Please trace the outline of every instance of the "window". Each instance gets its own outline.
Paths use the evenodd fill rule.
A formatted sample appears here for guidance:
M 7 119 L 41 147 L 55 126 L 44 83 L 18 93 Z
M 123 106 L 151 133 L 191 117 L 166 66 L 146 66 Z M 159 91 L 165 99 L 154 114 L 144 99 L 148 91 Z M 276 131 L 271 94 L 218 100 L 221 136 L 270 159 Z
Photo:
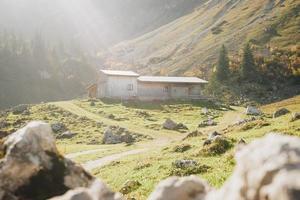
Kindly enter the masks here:
M 169 86 L 165 86 L 163 89 L 164 92 L 167 93 L 170 91 L 170 87 Z
M 133 84 L 128 84 L 127 87 L 128 92 L 129 91 L 133 91 Z

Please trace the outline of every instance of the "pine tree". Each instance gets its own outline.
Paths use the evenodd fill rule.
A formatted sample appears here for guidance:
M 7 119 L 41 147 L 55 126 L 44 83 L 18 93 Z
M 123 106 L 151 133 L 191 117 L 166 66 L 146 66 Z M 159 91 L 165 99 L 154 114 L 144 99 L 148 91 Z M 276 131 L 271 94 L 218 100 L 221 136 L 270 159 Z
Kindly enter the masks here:
M 241 67 L 241 75 L 243 79 L 249 80 L 253 80 L 255 78 L 256 74 L 256 68 L 253 53 L 250 47 L 250 45 L 251 44 L 247 43 L 244 49 L 242 62 Z
M 220 82 L 223 82 L 227 80 L 229 75 L 229 60 L 227 51 L 224 45 L 222 45 L 220 52 L 220 53 L 217 66 L 216 69 L 216 74 L 215 78 Z

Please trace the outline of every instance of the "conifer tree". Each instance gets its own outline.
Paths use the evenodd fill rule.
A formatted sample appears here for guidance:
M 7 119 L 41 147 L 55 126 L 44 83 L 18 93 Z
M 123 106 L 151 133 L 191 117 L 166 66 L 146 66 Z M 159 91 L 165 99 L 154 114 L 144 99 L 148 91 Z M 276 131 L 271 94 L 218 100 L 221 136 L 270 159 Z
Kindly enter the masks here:
M 256 74 L 256 68 L 253 53 L 250 47 L 250 45 L 251 44 L 247 43 L 244 49 L 242 62 L 241 67 L 241 75 L 243 79 L 249 80 L 253 80 L 255 78 Z
M 216 69 L 216 74 L 215 78 L 220 82 L 223 82 L 227 80 L 229 75 L 229 60 L 227 51 L 224 45 L 222 45 L 220 52 L 220 53 Z

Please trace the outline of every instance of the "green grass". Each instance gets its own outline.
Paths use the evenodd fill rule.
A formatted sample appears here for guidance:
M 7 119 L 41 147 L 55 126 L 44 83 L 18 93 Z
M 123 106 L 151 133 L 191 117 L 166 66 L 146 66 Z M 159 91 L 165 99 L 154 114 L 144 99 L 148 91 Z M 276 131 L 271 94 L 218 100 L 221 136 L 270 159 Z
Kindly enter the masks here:
M 14 115 L 10 113 L 1 116 L 0 120 L 6 120 L 9 125 L 0 131 L 11 131 L 23 126 L 31 120 L 43 120 L 50 123 L 61 121 L 72 131 L 79 134 L 70 140 L 57 140 L 58 149 L 63 154 L 76 153 L 91 150 L 97 150 L 92 153 L 80 155 L 71 159 L 81 163 L 99 159 L 111 155 L 135 149 L 148 148 L 146 152 L 139 154 L 127 156 L 113 162 L 106 166 L 92 170 L 92 173 L 104 181 L 115 190 L 119 191 L 127 180 L 138 180 L 142 185 L 125 196 L 141 200 L 145 199 L 160 181 L 174 174 L 180 174 L 184 175 L 193 174 L 203 178 L 216 187 L 220 187 L 231 174 L 235 164 L 234 155 L 236 143 L 242 138 L 248 143 L 270 132 L 279 132 L 284 134 L 300 136 L 300 120 L 290 122 L 291 113 L 274 119 L 269 116 L 277 109 L 284 107 L 294 112 L 300 112 L 300 95 L 287 100 L 260 107 L 265 114 L 263 118 L 238 126 L 229 126 L 241 118 L 248 117 L 244 114 L 245 108 L 235 107 L 229 109 L 221 108 L 207 102 L 168 102 L 155 104 L 136 102 L 101 101 L 97 100 L 92 107 L 89 100 L 78 100 L 46 104 L 32 105 L 30 109 L 30 115 Z M 131 131 L 151 136 L 155 139 L 151 140 L 144 139 L 132 145 L 120 144 L 116 145 L 90 144 L 92 140 L 102 141 L 103 131 L 109 125 L 118 125 Z M 162 129 L 162 124 L 166 118 L 170 118 L 177 122 L 181 122 L 188 126 L 190 132 L 197 130 L 205 134 L 196 137 L 192 137 L 182 140 L 185 134 L 174 131 Z M 224 133 L 229 143 L 224 143 L 220 151 L 219 146 L 202 146 L 208 134 L 215 130 Z M 213 127 L 198 128 L 198 123 L 208 117 L 200 113 L 203 107 L 209 108 L 211 114 L 219 124 Z M 172 163 L 179 159 L 191 159 L 197 161 L 199 167 L 186 169 L 176 169 Z M 108 118 L 109 113 L 115 115 L 117 120 Z M 101 122 L 101 126 L 96 124 Z

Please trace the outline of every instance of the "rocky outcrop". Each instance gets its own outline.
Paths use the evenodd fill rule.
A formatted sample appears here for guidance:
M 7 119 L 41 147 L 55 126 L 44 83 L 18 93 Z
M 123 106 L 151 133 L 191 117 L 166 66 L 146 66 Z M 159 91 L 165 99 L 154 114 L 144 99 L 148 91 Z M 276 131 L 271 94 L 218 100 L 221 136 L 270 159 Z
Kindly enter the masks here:
M 0 200 L 6 200 L 31 199 L 33 200 L 46 199 L 63 194 L 69 190 L 81 187 L 90 187 L 95 180 L 95 179 L 81 167 L 70 160 L 66 159 L 60 155 L 56 147 L 54 137 L 50 125 L 42 122 L 30 122 L 27 126 L 8 136 L 3 145 L 0 149 L 4 149 L 4 156 L 0 161 Z
M 178 130 L 182 129 L 184 130 L 188 130 L 187 126 L 186 126 L 182 123 L 177 123 L 170 119 L 166 119 L 164 123 L 163 124 L 163 128 L 169 130 Z
M 130 144 L 137 141 L 141 140 L 142 138 L 149 139 L 153 139 L 149 136 L 150 137 L 146 136 L 136 133 L 131 132 L 124 128 L 117 126 L 109 126 L 104 133 L 103 142 L 103 144 L 112 144 L 125 143 Z
M 291 112 L 287 109 L 285 108 L 281 108 L 277 110 L 273 113 L 273 118 L 276 118 L 287 114 Z

